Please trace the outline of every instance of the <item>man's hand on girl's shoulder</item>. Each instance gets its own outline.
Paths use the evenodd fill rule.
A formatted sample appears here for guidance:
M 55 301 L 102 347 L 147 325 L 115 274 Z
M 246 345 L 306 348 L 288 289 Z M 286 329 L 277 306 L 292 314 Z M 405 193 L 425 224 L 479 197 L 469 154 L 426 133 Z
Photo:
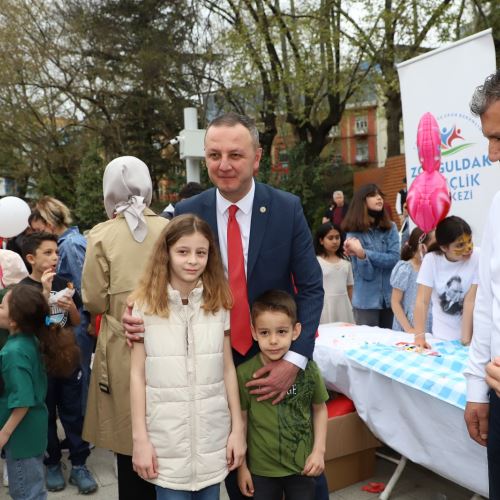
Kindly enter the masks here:
M 133 342 L 143 342 L 143 335 L 145 331 L 143 322 L 142 318 L 132 315 L 133 303 L 128 302 L 124 312 L 122 316 L 122 324 L 124 328 L 127 344 L 131 348 L 133 348 Z

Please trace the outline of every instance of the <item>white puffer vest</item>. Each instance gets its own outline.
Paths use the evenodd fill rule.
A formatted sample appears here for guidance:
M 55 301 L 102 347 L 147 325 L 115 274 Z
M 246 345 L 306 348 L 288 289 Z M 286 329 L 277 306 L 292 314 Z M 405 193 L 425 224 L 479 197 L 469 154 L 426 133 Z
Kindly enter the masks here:
M 201 308 L 203 288 L 201 284 L 190 293 L 187 306 L 182 304 L 180 294 L 169 286 L 168 292 L 170 313 L 169 318 L 142 314 L 145 326 L 144 344 L 146 353 L 145 373 L 146 381 L 146 423 L 149 436 L 158 456 L 159 477 L 151 482 L 159 486 L 179 490 L 196 491 L 222 481 L 227 474 L 226 446 L 230 428 L 230 417 L 224 381 L 223 353 L 224 331 L 229 329 L 229 312 L 222 309 L 215 314 L 207 313 Z

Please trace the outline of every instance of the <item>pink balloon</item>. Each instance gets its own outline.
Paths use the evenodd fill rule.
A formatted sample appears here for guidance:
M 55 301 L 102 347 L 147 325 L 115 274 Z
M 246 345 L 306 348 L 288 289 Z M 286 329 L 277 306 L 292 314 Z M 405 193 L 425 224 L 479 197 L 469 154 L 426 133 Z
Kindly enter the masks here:
M 417 135 L 417 146 L 420 162 L 424 171 L 430 172 L 439 170 L 440 165 L 441 151 L 440 147 L 441 143 L 441 137 L 438 123 L 434 117 L 429 111 L 421 117 L 418 128 Z
M 441 140 L 438 123 L 431 113 L 425 113 L 420 120 L 417 135 L 417 147 L 423 172 L 416 177 L 409 189 L 406 202 L 409 215 L 416 225 L 426 233 L 434 229 L 441 220 L 445 218 L 449 211 L 451 204 L 451 196 L 444 176 L 439 172 L 441 153 L 440 148 Z
M 433 230 L 441 220 L 445 218 L 451 206 L 451 198 L 445 178 L 438 171 L 428 172 L 424 171 L 415 178 L 408 192 L 406 203 L 408 212 L 415 224 L 426 233 Z

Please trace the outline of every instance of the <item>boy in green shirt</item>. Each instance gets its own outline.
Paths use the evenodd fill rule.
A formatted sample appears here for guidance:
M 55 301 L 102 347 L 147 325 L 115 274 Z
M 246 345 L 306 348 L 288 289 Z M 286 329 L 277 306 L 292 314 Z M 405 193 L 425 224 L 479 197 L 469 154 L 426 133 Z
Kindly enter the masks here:
M 259 345 L 261 352 L 237 368 L 242 412 L 247 425 L 247 441 L 248 445 L 247 460 L 238 470 L 238 484 L 243 495 L 259 500 L 281 500 L 284 493 L 287 500 L 313 500 L 315 491 L 314 477 L 323 473 L 327 422 L 327 412 L 325 402 L 329 397 L 315 361 L 309 360 L 305 370 L 299 373 L 283 402 L 274 406 L 269 400 L 257 401 L 258 396 L 251 395 L 245 385 L 252 377 L 255 371 L 265 365 L 281 359 L 288 351 L 292 342 L 300 335 L 301 325 L 297 321 L 296 303 L 288 293 L 278 290 L 271 290 L 258 297 L 252 305 L 252 335 Z

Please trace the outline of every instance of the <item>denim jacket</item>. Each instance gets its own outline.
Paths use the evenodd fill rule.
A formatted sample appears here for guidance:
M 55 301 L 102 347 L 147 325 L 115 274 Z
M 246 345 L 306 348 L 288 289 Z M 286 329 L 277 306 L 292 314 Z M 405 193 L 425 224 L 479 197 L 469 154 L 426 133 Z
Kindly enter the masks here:
M 393 222 L 390 230 L 373 229 L 363 232 L 347 232 L 347 238 L 352 237 L 358 238 L 366 253 L 366 259 L 351 258 L 354 277 L 354 286 L 352 303 L 353 307 L 360 309 L 379 309 L 391 307 L 391 298 L 392 288 L 390 284 L 390 278 L 392 270 L 400 257 L 400 241 L 396 226 Z
M 59 259 L 56 273 L 64 279 L 72 282 L 81 296 L 81 278 L 86 250 L 86 240 L 79 230 L 77 226 L 71 226 L 58 238 L 58 245 Z
M 79 231 L 78 226 L 70 226 L 58 239 L 58 245 L 59 259 L 57 269 L 57 274 L 63 278 L 73 283 L 80 296 L 82 295 L 81 288 L 82 271 L 85 258 L 87 242 L 85 238 Z M 88 388 L 90 377 L 90 364 L 95 342 L 94 338 L 88 334 L 88 329 L 90 321 L 90 315 L 83 307 L 79 309 L 80 315 L 80 323 L 74 327 L 77 342 L 80 348 L 81 356 L 81 375 L 83 380 L 81 393 L 82 403 L 82 408 L 86 408 Z

